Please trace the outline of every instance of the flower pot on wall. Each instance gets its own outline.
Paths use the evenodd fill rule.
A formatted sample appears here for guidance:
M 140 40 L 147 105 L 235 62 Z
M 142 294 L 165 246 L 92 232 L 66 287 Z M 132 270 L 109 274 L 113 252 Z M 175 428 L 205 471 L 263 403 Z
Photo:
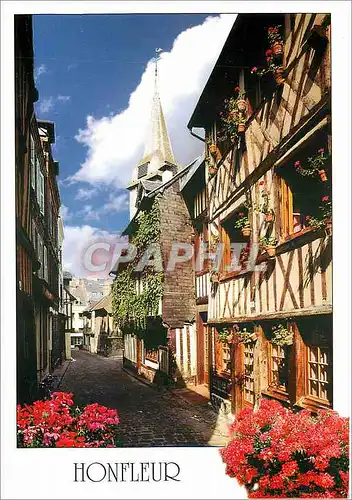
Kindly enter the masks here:
M 272 52 L 275 56 L 283 54 L 283 44 L 281 42 L 277 41 L 275 41 L 272 46 L 271 48 Z
M 326 182 L 327 180 L 327 178 L 325 170 L 319 170 L 319 174 L 321 181 Z
M 274 74 L 275 80 L 278 85 L 282 85 L 284 83 L 285 79 L 283 76 L 283 73 L 284 71 L 282 67 L 278 67 L 274 72 Z
M 251 228 L 249 227 L 244 227 L 240 230 L 242 231 L 242 235 L 246 237 L 249 237 L 251 233 Z
M 270 213 L 265 214 L 264 217 L 265 222 L 272 222 L 274 220 L 274 216 L 273 213 L 270 212 Z
M 265 250 L 269 257 L 274 257 L 276 254 L 276 247 L 274 246 L 266 246 Z
M 239 133 L 243 133 L 245 130 L 245 123 L 239 123 L 238 126 L 238 131 Z

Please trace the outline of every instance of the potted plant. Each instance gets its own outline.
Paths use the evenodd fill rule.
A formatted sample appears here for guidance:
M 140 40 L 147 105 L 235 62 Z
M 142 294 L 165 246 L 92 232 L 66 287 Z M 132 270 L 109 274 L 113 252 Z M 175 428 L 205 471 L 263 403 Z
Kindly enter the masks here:
M 282 325 L 284 324 L 278 323 L 280 324 L 277 324 L 272 327 L 271 336 L 271 342 L 277 345 L 282 347 L 285 346 L 289 346 L 293 344 L 293 332 L 291 328 L 287 328 L 287 326 Z
M 235 325 L 235 330 L 238 342 L 242 343 L 246 343 L 253 342 L 257 340 L 257 336 L 255 332 L 249 332 L 245 326 L 243 329 L 240 329 L 238 325 Z
M 208 173 L 209 179 L 210 179 L 215 176 L 217 172 L 217 168 L 215 166 L 211 165 L 208 168 Z
M 324 230 L 328 236 L 332 234 L 332 203 L 328 195 L 324 195 L 321 199 L 322 204 L 319 207 L 320 211 L 320 215 L 316 217 L 310 216 L 309 215 L 305 217 L 306 224 L 314 230 L 326 229 Z
M 317 153 L 314 157 L 309 157 L 307 161 L 308 165 L 303 166 L 299 160 L 294 163 L 294 167 L 299 174 L 303 176 L 310 176 L 319 175 L 322 182 L 327 182 L 327 177 L 326 172 L 324 168 L 324 165 L 328 158 L 325 154 L 324 149 L 320 148 Z
M 218 133 L 217 136 L 218 140 L 223 141 L 230 139 L 233 143 L 237 138 L 239 133 L 243 133 L 245 130 L 245 124 L 248 118 L 248 105 L 245 97 L 246 93 L 237 86 L 234 89 L 236 95 L 224 100 L 224 105 L 223 110 L 219 113 L 223 127 Z
M 218 283 L 219 281 L 220 275 L 218 271 L 214 270 L 210 273 L 210 281 L 213 283 Z
M 275 237 L 269 237 L 265 236 L 261 238 L 260 239 L 260 243 L 262 247 L 263 248 L 264 248 L 269 257 L 274 257 L 276 254 L 276 249 L 277 241 Z
M 271 49 L 267 50 L 266 54 L 267 56 L 272 54 L 275 56 L 281 56 L 283 53 L 283 40 L 280 34 L 279 27 L 280 29 L 281 25 L 276 25 L 278 26 L 270 27 L 268 29 L 268 38 Z
M 250 236 L 251 230 L 250 223 L 247 215 L 244 214 L 244 212 L 239 212 L 238 211 L 236 220 L 234 224 L 234 228 L 237 229 L 241 229 L 243 236 L 247 236 L 246 237 Z

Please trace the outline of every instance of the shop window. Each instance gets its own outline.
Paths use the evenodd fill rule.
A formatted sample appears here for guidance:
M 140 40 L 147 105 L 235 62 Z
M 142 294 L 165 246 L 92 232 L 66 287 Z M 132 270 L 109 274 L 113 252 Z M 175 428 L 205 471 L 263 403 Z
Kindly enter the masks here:
M 288 387 L 288 366 L 287 362 L 288 358 L 288 347 L 282 347 L 272 343 L 270 343 L 269 374 L 269 387 L 276 389 L 286 392 Z
M 245 401 L 249 403 L 254 404 L 254 343 L 250 342 L 244 344 L 244 397 Z

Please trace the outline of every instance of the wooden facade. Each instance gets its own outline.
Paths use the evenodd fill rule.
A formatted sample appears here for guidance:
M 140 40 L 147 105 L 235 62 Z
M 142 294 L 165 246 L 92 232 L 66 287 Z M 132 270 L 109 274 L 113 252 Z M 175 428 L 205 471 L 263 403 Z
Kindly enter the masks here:
M 207 181 L 207 216 L 209 241 L 215 240 L 225 245 L 219 280 L 212 284 L 208 295 L 207 320 L 210 352 L 209 359 L 210 392 L 214 402 L 236 413 L 246 406 L 256 405 L 262 397 L 276 398 L 285 404 L 311 408 L 332 407 L 332 237 L 323 231 L 313 231 L 308 222 L 312 210 L 316 210 L 322 198 L 331 197 L 330 60 L 330 26 L 325 14 L 255 15 L 239 14 L 190 121 L 189 127 L 203 127 L 212 144 L 217 143 L 217 155 L 212 155 L 206 145 L 207 165 L 216 168 L 216 175 Z M 239 85 L 247 94 L 247 104 L 250 111 L 244 134 L 233 144 L 218 142 L 220 102 L 231 95 L 231 87 Z M 283 64 L 285 71 L 285 82 L 277 86 L 271 74 L 261 80 L 250 72 L 249 66 L 262 58 L 268 47 L 264 37 L 268 27 L 277 24 L 282 25 L 284 40 Z M 327 156 L 327 182 L 301 176 L 295 171 L 294 164 L 314 155 L 322 148 Z M 234 228 L 235 214 L 247 208 L 260 205 L 265 191 L 273 220 L 267 221 L 264 213 L 253 209 L 248 211 L 251 230 L 251 238 L 245 238 Z M 231 260 L 231 241 L 243 246 L 257 244 L 259 250 L 252 263 L 229 270 L 225 267 Z M 253 334 L 253 342 L 243 343 L 235 336 L 232 344 L 219 342 L 219 333 L 225 327 L 232 331 L 245 328 Z M 271 331 L 278 323 L 294 334 L 292 345 L 281 347 L 271 342 Z M 271 258 L 260 249 L 261 238 L 268 235 L 276 238 L 276 254 Z M 194 193 L 195 206 L 199 208 L 201 191 Z M 204 283 L 198 276 L 197 290 L 204 290 Z
M 37 122 L 34 111 L 34 103 L 39 98 L 34 83 L 32 19 L 30 15 L 15 15 L 15 142 L 16 217 L 17 289 L 17 397 L 19 402 L 30 401 L 37 396 L 38 383 L 65 357 L 65 343 L 64 316 L 60 314 L 59 293 L 59 278 L 60 256 L 58 236 L 58 216 L 60 201 L 57 184 L 58 164 L 54 162 L 51 153 L 51 144 L 54 140 L 54 124 L 50 122 Z

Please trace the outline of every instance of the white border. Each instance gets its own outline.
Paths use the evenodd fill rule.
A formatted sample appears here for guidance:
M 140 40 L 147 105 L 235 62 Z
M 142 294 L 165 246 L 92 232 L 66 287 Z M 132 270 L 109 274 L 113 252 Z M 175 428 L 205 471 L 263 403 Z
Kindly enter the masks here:
M 350 305 L 351 301 L 350 272 L 350 251 L 351 223 L 350 214 L 351 162 L 350 148 L 351 140 L 351 79 L 350 74 L 351 48 L 351 6 L 349 1 L 319 2 L 238 2 L 187 2 L 181 1 L 159 2 L 103 2 L 80 2 L 54 1 L 19 2 L 1 1 L 1 8 L 1 126 L 2 133 L 1 164 L 1 238 L 2 243 L 1 276 L 1 290 L 2 294 L 1 313 L 2 338 L 1 347 L 1 396 L 2 418 L 1 425 L 2 447 L 2 498 L 40 499 L 45 498 L 213 498 L 243 498 L 243 494 L 234 481 L 226 476 L 217 449 L 203 448 L 88 450 L 16 450 L 15 445 L 15 316 L 15 236 L 14 213 L 14 142 L 13 29 L 13 13 L 72 13 L 182 12 L 186 13 L 267 12 L 277 11 L 284 12 L 332 12 L 333 143 L 334 163 L 334 244 L 333 248 L 334 268 L 333 280 L 334 290 L 334 375 L 335 382 L 334 401 L 335 408 L 344 415 L 350 415 L 350 354 L 351 342 Z M 72 462 L 109 461 L 147 461 L 172 460 L 180 463 L 182 483 L 97 483 L 73 483 Z

